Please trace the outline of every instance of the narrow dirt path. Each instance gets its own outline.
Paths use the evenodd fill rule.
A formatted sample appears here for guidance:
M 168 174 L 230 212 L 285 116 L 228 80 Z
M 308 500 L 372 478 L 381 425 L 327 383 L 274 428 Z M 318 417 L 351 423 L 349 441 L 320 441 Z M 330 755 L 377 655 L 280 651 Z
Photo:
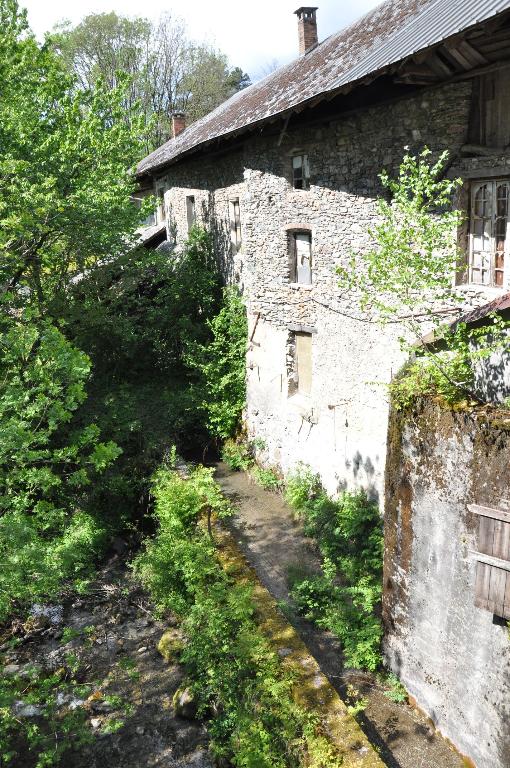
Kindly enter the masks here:
M 464 762 L 421 713 L 408 705 L 394 703 L 384 694 L 384 690 L 373 675 L 343 669 L 341 646 L 330 633 L 318 629 L 295 614 L 288 590 L 287 575 L 289 568 L 297 567 L 315 571 L 320 571 L 320 561 L 311 541 L 306 539 L 300 526 L 295 522 L 291 510 L 281 496 L 264 490 L 244 473 L 231 471 L 222 463 L 216 465 L 216 477 L 224 492 L 235 504 L 236 514 L 228 523 L 245 555 L 264 585 L 279 602 L 287 618 L 297 629 L 303 640 L 338 693 L 344 698 L 347 685 L 353 685 L 368 701 L 368 706 L 358 720 L 372 743 L 380 750 L 380 755 L 390 768 L 463 768 Z
M 211 768 L 213 763 L 207 750 L 208 737 L 204 723 L 176 717 L 172 703 L 173 694 L 183 681 L 184 673 L 180 666 L 167 664 L 157 650 L 158 642 L 168 625 L 154 620 L 150 601 L 126 565 L 116 557 L 100 570 L 86 595 L 60 605 L 44 607 L 45 616 L 50 618 L 31 625 L 30 630 L 19 627 L 17 644 L 5 643 L 0 649 L 0 664 L 22 676 L 25 670 L 37 668 L 46 673 L 68 667 L 71 661 L 82 689 L 81 698 L 62 697 L 61 709 L 78 707 L 85 712 L 85 727 L 92 741 L 76 751 L 67 751 L 59 764 L 60 768 Z M 31 768 L 34 764 L 34 755 L 21 750 L 15 762 L 16 768 Z M 25 708 L 23 716 L 37 724 L 37 708 Z

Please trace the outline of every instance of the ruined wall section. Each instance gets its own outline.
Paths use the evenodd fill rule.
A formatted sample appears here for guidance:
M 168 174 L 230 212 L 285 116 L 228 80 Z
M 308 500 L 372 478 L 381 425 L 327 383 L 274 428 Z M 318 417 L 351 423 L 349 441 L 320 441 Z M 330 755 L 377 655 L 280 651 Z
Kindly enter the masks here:
M 445 410 L 432 401 L 424 401 L 408 414 L 393 414 L 390 423 L 386 486 L 384 582 L 385 655 L 391 668 L 400 678 L 420 707 L 425 710 L 438 728 L 479 768 L 507 768 L 510 763 L 510 637 L 505 623 L 494 623 L 493 614 L 474 606 L 476 560 L 469 550 L 477 551 L 478 517 L 467 509 L 470 503 L 493 507 L 510 498 L 510 418 L 485 411 L 472 414 Z

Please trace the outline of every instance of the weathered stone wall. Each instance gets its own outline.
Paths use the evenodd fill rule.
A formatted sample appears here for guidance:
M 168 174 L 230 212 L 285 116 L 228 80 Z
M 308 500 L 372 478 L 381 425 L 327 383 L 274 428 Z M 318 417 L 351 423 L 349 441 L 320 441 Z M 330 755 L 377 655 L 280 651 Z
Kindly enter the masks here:
M 461 83 L 438 88 L 388 104 L 371 107 L 351 115 L 293 129 L 291 120 L 284 134 L 249 138 L 234 152 L 188 159 L 168 168 L 166 200 L 178 246 L 187 235 L 186 195 L 194 194 L 198 220 L 208 224 L 214 232 L 226 277 L 242 287 L 247 303 L 252 341 L 248 355 L 248 388 L 247 421 L 250 434 L 264 442 L 259 457 L 263 463 L 280 467 L 285 474 L 302 461 L 319 472 L 331 494 L 344 487 L 368 487 L 375 497 L 382 494 L 388 407 L 385 385 L 402 364 L 397 328 L 383 330 L 367 321 L 352 299 L 340 295 L 334 267 L 354 251 L 370 247 L 368 231 L 374 220 L 376 196 L 382 192 L 377 174 L 384 168 L 396 172 L 406 148 L 419 151 L 426 143 L 436 154 L 447 147 L 455 159 L 467 137 L 470 104 L 471 84 Z M 289 332 L 300 328 L 313 331 L 313 376 L 311 396 L 288 396 Z M 290 282 L 288 231 L 299 226 L 311 229 L 313 242 L 313 286 L 296 286 Z M 310 190 L 294 190 L 291 181 L 291 156 L 298 152 L 308 153 L 310 165 Z M 239 197 L 243 243 L 240 254 L 231 255 L 228 200 Z
M 442 409 L 434 402 L 424 402 L 408 415 L 393 414 L 390 423 L 386 486 L 384 592 L 385 653 L 390 666 L 444 735 L 479 768 L 507 768 L 510 764 L 510 639 L 506 625 L 494 624 L 492 614 L 475 606 L 475 561 L 469 550 L 477 550 L 478 518 L 467 509 L 470 503 L 493 507 L 510 497 L 510 420 L 485 412 L 477 414 L 457 413 Z

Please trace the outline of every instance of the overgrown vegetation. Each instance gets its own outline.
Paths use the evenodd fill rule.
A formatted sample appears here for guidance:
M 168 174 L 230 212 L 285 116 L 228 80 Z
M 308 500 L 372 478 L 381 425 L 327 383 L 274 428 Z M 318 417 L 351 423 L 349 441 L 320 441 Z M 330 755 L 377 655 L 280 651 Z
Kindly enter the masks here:
M 210 236 L 195 228 L 179 258 L 134 247 L 136 229 L 144 212 L 137 212 L 130 199 L 135 189 L 133 162 L 143 155 L 142 121 L 126 120 L 123 106 L 126 95 L 122 80 L 115 89 L 105 88 L 100 81 L 79 87 L 51 46 L 39 46 L 15 0 L 0 0 L 0 45 L 2 77 L 0 108 L 0 301 L 3 315 L 0 324 L 0 557 L 0 622 L 35 599 L 48 597 L 89 568 L 116 531 L 129 529 L 149 508 L 148 480 L 173 441 L 185 449 L 204 444 L 236 427 L 244 399 L 243 353 L 245 314 L 239 297 L 228 291 L 224 296 Z
M 252 469 L 251 474 L 259 485 L 260 485 L 266 490 L 274 492 L 277 492 L 281 490 L 283 486 L 283 482 L 274 469 L 256 466 Z
M 211 716 L 209 728 L 215 756 L 231 761 L 233 765 L 274 768 L 305 765 L 317 768 L 331 768 L 340 763 L 326 740 L 321 736 L 316 722 L 295 704 L 290 693 L 292 681 L 283 672 L 277 657 L 256 625 L 249 587 L 234 584 L 216 560 L 214 544 L 202 516 L 211 509 L 221 518 L 230 512 L 209 469 L 198 467 L 186 479 L 171 469 L 161 469 L 154 479 L 155 513 L 159 525 L 158 533 L 135 562 L 135 569 L 151 592 L 161 612 L 171 611 L 179 617 L 186 641 L 180 660 L 185 664 L 199 714 Z
M 458 321 L 466 298 L 455 286 L 454 276 L 465 273 L 466 265 L 458 246 L 458 231 L 462 221 L 462 213 L 454 207 L 455 195 L 462 181 L 445 177 L 449 154 L 445 151 L 433 162 L 431 150 L 425 148 L 419 156 L 405 155 L 397 179 L 391 179 L 385 170 L 379 175 L 390 199 L 378 199 L 378 223 L 368 232 L 376 246 L 367 252 L 353 253 L 347 264 L 337 268 L 341 288 L 355 295 L 361 307 L 374 321 L 384 325 L 393 324 L 398 330 L 401 349 L 410 357 L 410 362 L 391 386 L 396 408 L 406 408 L 417 395 L 437 395 L 450 404 L 463 400 L 469 403 L 481 402 L 485 396 L 476 383 L 476 375 L 481 363 L 497 351 L 508 350 L 508 324 L 496 314 L 489 315 L 484 323 L 475 327 Z
M 382 524 L 377 505 L 369 500 L 364 492 L 342 493 L 337 501 L 330 499 L 321 485 L 319 477 L 306 468 L 302 467 L 288 480 L 285 494 L 288 502 L 303 520 L 305 532 L 316 540 L 322 556 L 322 575 L 304 576 L 295 574 L 291 582 L 291 594 L 302 614 L 321 627 L 331 630 L 342 642 L 345 664 L 352 667 L 376 670 L 381 664 L 380 644 L 382 636 L 380 616 L 380 604 L 382 589 L 382 563 L 383 545 Z
M 206 321 L 206 327 L 210 332 L 210 338 L 206 344 L 198 344 L 189 339 L 187 346 L 187 361 L 189 366 L 199 372 L 204 396 L 199 406 L 205 415 L 205 421 L 209 434 L 217 441 L 227 440 L 238 431 L 246 396 L 246 358 L 248 327 L 245 308 L 237 288 L 225 288 L 223 292 L 223 305 L 216 317 Z

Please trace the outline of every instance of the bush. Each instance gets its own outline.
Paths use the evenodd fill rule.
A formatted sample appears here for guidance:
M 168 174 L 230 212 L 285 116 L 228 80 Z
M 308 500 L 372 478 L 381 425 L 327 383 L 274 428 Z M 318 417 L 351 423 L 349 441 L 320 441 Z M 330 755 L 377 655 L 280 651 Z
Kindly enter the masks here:
M 380 646 L 382 635 L 379 606 L 382 592 L 382 563 L 383 545 L 382 524 L 377 505 L 369 501 L 364 492 L 350 493 L 344 492 L 337 501 L 330 499 L 321 485 L 319 477 L 302 466 L 288 481 L 286 499 L 303 520 L 305 532 L 317 541 L 323 560 L 323 575 L 296 579 L 291 582 L 291 594 L 302 614 L 319 625 L 334 632 L 342 642 L 345 661 L 349 666 L 374 670 L 381 664 Z
M 251 471 L 251 473 L 257 482 L 266 490 L 274 492 L 279 492 L 282 486 L 282 482 L 276 473 L 274 469 L 267 469 L 257 466 Z
M 227 439 L 223 445 L 221 453 L 222 460 L 232 469 L 236 471 L 246 471 L 253 466 L 254 460 L 250 447 L 246 442 L 241 440 Z
M 246 309 L 236 288 L 225 288 L 223 296 L 223 306 L 219 313 L 207 323 L 212 335 L 212 340 L 206 344 L 189 344 L 187 358 L 189 366 L 200 373 L 203 388 L 207 396 L 203 400 L 201 406 L 206 416 L 207 427 L 211 436 L 218 440 L 225 440 L 232 437 L 238 431 L 246 397 L 246 370 L 247 326 Z
M 340 764 L 332 749 L 318 732 L 317 723 L 294 703 L 291 694 L 292 681 L 282 670 L 279 660 L 258 628 L 253 618 L 254 608 L 249 587 L 233 584 L 217 561 L 213 542 L 201 520 L 201 515 L 211 509 L 223 516 L 229 511 L 210 470 L 198 467 L 185 479 L 168 469 L 158 472 L 154 482 L 155 512 L 159 525 L 158 533 L 135 562 L 135 569 L 151 592 L 161 612 L 169 609 L 179 615 L 186 642 L 180 659 L 186 666 L 199 714 L 212 716 L 209 726 L 214 754 L 240 767 L 277 768 L 305 765 L 311 768 L 333 768 Z
M 40 673 L 34 669 L 28 674 L 22 676 L 4 677 L 0 678 L 0 765 L 10 766 L 33 765 L 37 768 L 49 768 L 58 764 L 66 751 L 70 749 L 77 750 L 92 740 L 92 735 L 87 723 L 87 713 L 83 706 L 79 706 L 74 709 L 62 706 L 62 700 L 77 698 L 84 699 L 90 694 L 92 688 L 77 684 L 73 670 L 62 668 L 51 674 Z M 30 708 L 35 715 L 18 717 L 15 712 L 17 707 Z

